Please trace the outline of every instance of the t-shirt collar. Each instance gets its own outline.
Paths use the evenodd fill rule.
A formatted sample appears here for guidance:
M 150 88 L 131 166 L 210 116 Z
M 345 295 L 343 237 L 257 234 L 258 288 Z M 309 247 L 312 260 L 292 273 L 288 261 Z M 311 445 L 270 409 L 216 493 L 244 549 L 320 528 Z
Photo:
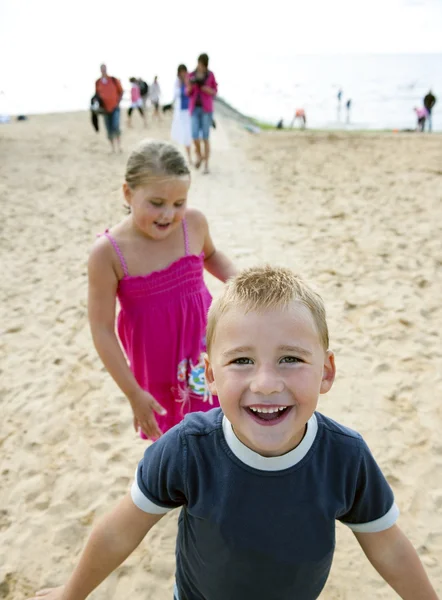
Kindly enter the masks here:
M 273 457 L 264 457 L 244 445 L 237 437 L 229 420 L 223 415 L 222 426 L 225 439 L 230 449 L 237 458 L 247 465 L 253 468 L 265 471 L 277 471 L 287 469 L 297 464 L 305 457 L 312 446 L 316 437 L 318 429 L 318 425 L 316 416 L 314 413 L 307 423 L 307 431 L 301 443 L 295 448 L 289 452 L 281 456 Z

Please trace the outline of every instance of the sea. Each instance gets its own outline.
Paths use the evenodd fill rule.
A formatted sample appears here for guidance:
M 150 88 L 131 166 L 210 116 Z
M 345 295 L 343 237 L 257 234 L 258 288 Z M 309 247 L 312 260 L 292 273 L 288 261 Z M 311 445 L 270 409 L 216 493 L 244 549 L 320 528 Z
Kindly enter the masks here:
M 414 108 L 422 106 L 423 98 L 430 88 L 436 97 L 440 97 L 433 112 L 433 130 L 442 131 L 442 54 L 388 54 L 326 55 L 260 56 L 241 65 L 229 58 L 223 59 L 221 53 L 211 65 L 219 84 L 219 95 L 241 112 L 262 121 L 273 124 L 282 120 L 285 127 L 290 126 L 296 109 L 305 109 L 308 127 L 326 129 L 402 130 L 415 128 L 416 123 Z M 32 80 L 29 75 L 15 79 L 10 77 L 0 83 L 0 116 L 87 110 L 94 88 L 94 79 L 99 73 L 72 72 L 55 76 L 53 70 L 46 72 L 42 66 Z M 175 72 L 175 61 L 158 61 L 157 72 L 162 89 L 162 101 L 165 105 L 172 101 Z M 149 73 L 130 73 L 130 65 L 119 65 L 120 71 L 110 73 L 120 78 L 125 89 L 124 106 L 129 102 L 130 85 L 128 80 L 131 75 L 144 77 L 150 84 Z M 351 99 L 351 109 L 347 114 L 346 105 Z M 337 97 L 340 89 L 342 93 L 341 103 Z

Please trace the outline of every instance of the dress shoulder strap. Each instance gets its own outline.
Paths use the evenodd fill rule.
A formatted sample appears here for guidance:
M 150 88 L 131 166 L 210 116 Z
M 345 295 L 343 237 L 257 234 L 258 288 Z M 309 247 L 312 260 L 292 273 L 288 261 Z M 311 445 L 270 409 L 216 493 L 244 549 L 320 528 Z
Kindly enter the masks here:
M 184 238 L 185 251 L 185 255 L 188 256 L 190 255 L 189 239 L 188 232 L 187 222 L 185 218 L 184 218 L 182 222 Z
M 124 276 L 128 276 L 129 274 L 126 262 L 119 246 L 115 239 L 111 235 L 108 230 L 106 230 L 103 235 L 109 240 L 115 250 L 116 253 L 120 261 L 124 274 Z

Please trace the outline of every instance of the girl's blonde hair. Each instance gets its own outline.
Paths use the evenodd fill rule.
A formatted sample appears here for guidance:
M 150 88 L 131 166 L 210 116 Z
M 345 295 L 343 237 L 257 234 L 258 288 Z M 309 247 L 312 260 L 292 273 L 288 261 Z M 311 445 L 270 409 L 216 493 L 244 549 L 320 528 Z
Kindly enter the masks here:
M 212 305 L 209 311 L 206 337 L 207 351 L 210 356 L 219 319 L 232 307 L 240 307 L 246 311 L 256 311 L 270 309 L 284 309 L 294 302 L 300 302 L 309 309 L 317 329 L 320 341 L 325 351 L 329 349 L 329 338 L 325 307 L 322 298 L 315 292 L 300 278 L 289 269 L 267 266 L 246 269 L 228 281 L 221 295 Z
M 190 170 L 183 155 L 171 144 L 166 142 L 147 140 L 143 140 L 130 154 L 127 164 L 125 176 L 125 181 L 132 190 L 138 187 L 148 184 L 153 178 L 164 177 L 173 177 L 190 176 Z

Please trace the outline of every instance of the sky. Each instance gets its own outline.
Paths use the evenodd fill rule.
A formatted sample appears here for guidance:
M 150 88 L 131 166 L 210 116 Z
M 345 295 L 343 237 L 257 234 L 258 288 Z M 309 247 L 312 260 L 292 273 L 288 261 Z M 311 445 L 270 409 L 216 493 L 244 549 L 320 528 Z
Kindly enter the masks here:
M 261 4 L 255 0 L 226 0 L 212 5 L 209 0 L 169 0 L 165 1 L 131 0 L 125 3 L 103 0 L 0 0 L 0 91 L 10 89 L 26 79 L 26 88 L 38 92 L 38 87 L 49 83 L 84 80 L 93 82 L 99 74 L 99 64 L 106 61 L 110 73 L 119 77 L 141 76 L 150 82 L 156 73 L 175 73 L 177 64 L 183 62 L 193 68 L 201 51 L 209 54 L 213 68 L 222 62 L 225 69 L 242 70 L 247 74 L 247 63 L 265 56 L 277 59 L 305 54 L 357 53 L 442 53 L 442 0 L 274 0 Z
M 204 50 L 215 56 L 221 53 L 241 62 L 242 53 L 247 59 L 267 53 L 273 55 L 292 53 L 322 54 L 327 53 L 391 53 L 442 52 L 442 0 L 274 0 L 264 3 L 247 0 L 225 0 L 211 6 L 210 0 L 172 0 L 152 2 L 145 0 L 134 0 L 124 3 L 107 0 L 0 0 L 0 46 L 3 68 L 20 70 L 47 61 L 56 68 L 76 69 L 76 63 L 92 62 L 95 71 L 97 61 L 115 62 L 115 68 L 129 57 L 149 62 L 172 54 L 175 64 L 177 52 L 193 58 Z

